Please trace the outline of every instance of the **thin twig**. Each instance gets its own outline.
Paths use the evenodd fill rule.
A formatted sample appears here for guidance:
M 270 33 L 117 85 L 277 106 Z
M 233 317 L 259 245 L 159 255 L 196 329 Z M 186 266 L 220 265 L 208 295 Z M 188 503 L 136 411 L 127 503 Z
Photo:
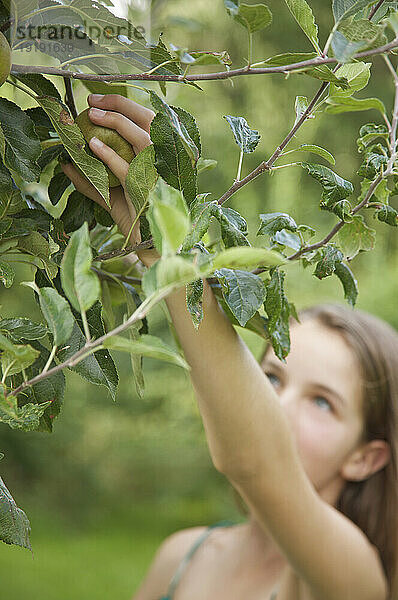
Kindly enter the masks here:
M 110 338 L 121 333 L 126 330 L 134 323 L 144 318 L 152 307 L 157 304 L 173 291 L 180 286 L 174 283 L 169 285 L 159 292 L 155 292 L 154 294 L 147 297 L 126 321 L 107 333 L 94 340 L 89 341 L 78 351 L 71 357 L 55 366 L 44 373 L 42 372 L 29 380 L 24 382 L 14 389 L 9 392 L 7 396 L 15 396 L 24 389 L 37 383 L 43 379 L 52 375 L 68 367 L 74 367 L 86 357 L 96 351 L 103 349 L 103 343 Z
M 153 244 L 153 238 L 149 238 L 149 239 L 139 243 L 139 244 L 133 246 L 129 246 L 123 249 L 117 249 L 110 252 L 97 255 L 94 259 L 95 261 L 98 260 L 102 261 L 124 256 L 137 251 L 138 250 L 147 249 L 152 248 Z
M 317 249 L 321 247 L 330 241 L 338 232 L 342 228 L 345 223 L 344 221 L 339 221 L 333 228 L 325 238 L 318 242 L 309 246 L 303 248 L 298 251 L 294 254 L 288 257 L 288 260 L 294 260 L 298 258 L 303 254 Z M 366 195 L 362 202 L 355 207 L 351 212 L 352 216 L 360 210 L 367 204 L 374 191 L 384 177 L 384 174 L 379 174 L 379 176 L 372 182 Z
M 390 136 L 390 149 L 391 155 L 384 172 L 380 173 L 376 179 L 371 184 L 364 198 L 351 212 L 352 216 L 356 214 L 367 205 L 370 199 L 380 182 L 385 178 L 391 174 L 396 157 L 396 141 L 398 121 L 398 77 L 395 77 L 395 97 L 393 115 Z M 331 240 L 346 223 L 341 219 L 322 240 L 312 245 L 303 247 L 294 254 L 288 257 L 289 261 L 295 260 L 305 253 L 316 250 L 323 246 Z
M 318 57 L 312 60 L 285 66 L 253 69 L 247 68 L 218 73 L 191 75 L 182 76 L 137 74 L 133 75 L 98 75 L 72 72 L 50 67 L 17 65 L 12 65 L 12 73 L 26 73 L 39 72 L 43 74 L 63 75 L 67 87 L 67 80 L 72 78 L 77 79 L 103 81 L 124 81 L 132 79 L 141 80 L 166 81 L 190 81 L 224 79 L 240 75 L 275 73 L 284 73 L 321 64 L 336 64 L 334 71 L 338 68 L 339 62 L 334 58 Z M 86 344 L 70 358 L 52 368 L 42 372 L 31 379 L 24 382 L 8 394 L 15 396 L 24 389 L 58 372 L 67 367 L 73 367 L 86 357 L 103 347 L 103 341 L 126 330 L 135 322 L 144 318 L 151 307 L 161 301 L 179 285 L 172 284 L 160 292 L 147 298 L 125 322 L 106 334 L 94 340 L 90 340 L 90 335 L 88 331 Z M 244 185 L 266 170 L 270 170 L 275 162 L 300 126 L 308 117 L 322 94 L 329 84 L 325 81 L 320 87 L 306 110 L 267 162 L 263 161 L 254 171 L 241 181 L 236 183 L 220 198 L 219 203 L 223 202 Z M 152 244 L 152 240 L 148 240 L 135 246 L 96 256 L 94 260 L 105 260 L 129 254 L 139 249 L 147 248 Z M 290 256 L 288 260 L 292 260 L 304 253 L 322 246 L 330 240 L 345 223 L 340 221 L 325 238 L 316 244 L 303 248 L 294 255 Z M 358 59 L 387 52 L 398 46 L 398 37 L 391 42 L 378 48 L 369 51 L 356 54 L 354 58 Z M 379 174 L 377 179 L 372 183 L 364 199 L 352 212 L 353 215 L 365 206 L 379 183 L 386 174 Z M 396 84 L 396 95 L 391 135 L 392 146 L 395 151 L 398 114 L 398 87 Z M 391 171 L 393 164 L 393 155 L 386 169 Z
M 122 282 L 124 282 L 132 285 L 137 284 L 141 284 L 142 281 L 141 278 L 134 277 L 122 275 L 117 273 L 109 273 L 103 270 L 94 267 L 90 267 L 101 279 L 105 279 L 114 280 L 115 278 Z
M 11 73 L 37 73 L 54 75 L 58 75 L 69 78 L 96 81 L 130 81 L 128 80 L 182 82 L 214 80 L 223 80 L 238 76 L 257 75 L 275 73 L 285 74 L 292 71 L 304 69 L 326 64 L 335 64 L 339 61 L 333 57 L 319 57 L 287 65 L 272 67 L 257 68 L 247 67 L 226 71 L 211 73 L 203 73 L 187 75 L 137 73 L 135 74 L 104 74 L 100 75 L 94 74 L 69 71 L 53 67 L 13 64 L 12 66 Z M 390 42 L 377 48 L 358 53 L 353 56 L 353 60 L 377 55 L 388 52 L 398 47 L 398 36 Z
M 73 118 L 74 120 L 77 116 L 77 111 L 76 107 L 73 93 L 72 82 L 70 78 L 64 77 L 63 77 L 65 85 L 65 101 L 68 107 Z
M 373 8 L 370 13 L 368 17 L 369 20 L 371 20 L 377 11 L 381 6 L 384 2 L 384 0 L 379 0 L 379 1 Z
M 218 201 L 219 206 L 226 201 L 236 192 L 248 183 L 266 171 L 270 171 L 272 167 L 286 146 L 293 137 L 297 131 L 309 116 L 316 103 L 329 84 L 328 82 L 323 82 L 306 109 L 287 135 L 268 160 L 262 162 L 250 173 L 246 177 L 239 181 L 235 181 L 233 185 L 224 193 Z

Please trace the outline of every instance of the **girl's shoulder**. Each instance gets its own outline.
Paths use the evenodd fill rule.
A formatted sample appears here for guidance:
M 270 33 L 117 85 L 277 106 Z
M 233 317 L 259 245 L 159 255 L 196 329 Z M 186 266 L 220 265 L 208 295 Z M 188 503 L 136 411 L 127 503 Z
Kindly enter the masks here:
M 151 563 L 144 580 L 134 596 L 132 600 L 151 600 L 155 597 L 161 597 L 167 588 L 172 577 L 183 559 L 190 550 L 192 546 L 201 534 L 207 530 L 207 526 L 196 526 L 176 531 L 165 538 L 158 548 Z

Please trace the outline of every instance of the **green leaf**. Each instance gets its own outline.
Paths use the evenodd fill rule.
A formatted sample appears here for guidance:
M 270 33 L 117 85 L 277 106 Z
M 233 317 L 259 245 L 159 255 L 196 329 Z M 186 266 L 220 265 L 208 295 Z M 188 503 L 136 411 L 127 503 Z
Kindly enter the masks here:
M 72 334 L 74 323 L 74 319 L 68 303 L 54 288 L 46 287 L 39 288 L 36 286 L 39 296 L 40 306 L 43 314 L 48 324 L 50 330 L 53 336 L 53 344 L 57 347 L 66 343 Z
M 73 120 L 70 114 L 68 107 L 61 102 L 53 98 L 45 96 L 35 98 L 49 117 L 65 148 L 73 161 L 94 186 L 105 201 L 109 207 L 109 182 L 107 173 L 103 162 L 86 152 L 86 142 L 79 127 Z
M 223 268 L 215 271 L 215 275 L 219 280 L 222 286 L 223 296 L 229 308 L 241 326 L 245 326 L 248 320 L 253 316 L 263 303 L 265 292 L 264 284 L 260 277 L 247 271 Z
M 113 359 L 108 350 L 99 350 L 80 361 L 75 367 L 68 367 L 93 384 L 105 386 L 109 392 L 114 401 L 118 384 L 118 374 Z M 82 321 L 79 315 L 75 313 L 75 325 L 71 336 L 67 342 L 66 346 L 58 351 L 57 355 L 60 361 L 64 361 L 71 357 L 85 345 L 86 341 Z M 101 305 L 98 300 L 87 312 L 87 319 L 92 339 L 97 338 L 105 334 L 104 325 L 101 313 Z
M 189 370 L 190 368 L 185 359 L 181 356 L 172 348 L 163 342 L 160 338 L 150 335 L 143 334 L 138 340 L 133 340 L 120 336 L 115 335 L 108 338 L 103 342 L 103 346 L 109 349 L 137 354 L 165 361 L 174 364 L 183 368 Z
M 285 247 L 286 246 L 296 251 L 300 249 L 301 245 L 301 240 L 299 235 L 294 233 L 289 232 L 283 229 L 275 233 L 275 235 L 271 238 L 271 242 L 279 244 Z
M 183 259 L 181 256 L 171 256 L 163 257 L 157 262 L 158 264 L 156 272 L 157 284 L 160 289 L 170 285 L 175 284 L 180 285 L 189 283 L 199 278 L 201 274 L 198 268 L 188 260 Z
M 209 227 L 210 220 L 215 210 L 217 210 L 216 202 L 205 201 L 205 196 L 200 194 L 191 205 L 190 210 L 191 228 L 183 242 L 182 248 L 182 252 L 186 252 L 202 239 Z
M 35 257 L 37 257 L 43 262 L 43 266 L 51 280 L 57 275 L 58 267 L 51 259 L 51 250 L 49 242 L 37 231 L 32 231 L 25 236 L 20 238 L 18 241 L 18 249 Z
M 217 161 L 212 159 L 204 159 L 200 157 L 197 164 L 197 170 L 198 174 L 204 171 L 214 169 L 217 165 Z
M 232 130 L 236 142 L 240 148 L 245 153 L 249 153 L 255 150 L 261 137 L 258 131 L 250 128 L 245 118 L 228 115 L 224 115 Z
M 240 246 L 238 247 L 232 247 L 225 250 L 216 255 L 213 259 L 213 268 L 217 270 L 225 268 L 230 269 L 243 269 L 248 270 L 249 267 L 255 267 L 264 266 L 268 268 L 278 266 L 284 263 L 285 259 L 278 253 L 271 250 L 253 247 Z
M 130 353 L 130 357 L 137 395 L 142 399 L 144 397 L 145 383 L 143 372 L 143 364 L 142 355 Z M 142 303 L 140 298 L 134 287 L 124 282 L 120 282 L 126 303 L 127 314 L 123 315 L 123 320 L 127 319 L 130 315 L 134 313 L 138 306 Z M 140 333 L 147 333 L 147 329 L 142 321 L 138 321 L 128 328 L 128 334 L 130 339 L 134 341 L 140 339 Z
M 295 109 L 296 117 L 294 125 L 298 124 L 297 123 L 301 118 L 304 114 L 308 107 L 309 103 L 307 97 L 301 96 L 296 96 L 295 103 Z
M 257 310 L 253 317 L 248 320 L 245 325 L 244 328 L 258 335 L 267 341 L 269 341 L 269 336 L 268 331 L 266 325 L 266 320 Z M 236 326 L 242 327 L 234 315 L 225 301 L 222 295 L 222 291 L 220 290 L 220 286 L 216 287 L 213 287 L 213 293 L 217 296 L 217 300 L 221 306 L 224 312 L 232 324 Z
M 336 76 L 347 80 L 348 86 L 346 90 L 339 89 L 333 84 L 330 86 L 329 99 L 336 101 L 341 98 L 349 98 L 352 94 L 365 88 L 368 83 L 370 76 L 370 63 L 358 62 L 342 65 L 336 72 Z
M 156 45 L 150 44 L 150 57 L 152 61 L 155 65 L 159 65 L 164 63 L 173 59 L 172 55 L 170 53 L 161 38 L 162 34 L 160 32 L 158 42 Z M 161 67 L 157 69 L 157 72 L 165 74 L 170 73 L 180 75 L 182 72 L 180 66 L 177 62 L 172 62 L 168 64 Z M 166 95 L 166 85 L 164 81 L 164 90 L 161 85 L 164 95 Z
M 279 359 L 285 362 L 285 358 L 290 350 L 289 318 L 294 307 L 288 301 L 284 292 L 284 283 L 285 273 L 276 268 L 272 274 L 271 278 L 266 287 L 266 295 L 264 303 L 265 310 L 268 316 L 267 325 L 268 336 L 271 342 L 274 352 Z
M 150 135 L 154 146 L 156 159 L 155 166 L 157 171 L 166 182 L 176 189 L 182 191 L 188 204 L 192 203 L 196 196 L 197 192 L 197 171 L 184 147 L 180 138 L 170 124 L 166 115 L 162 113 L 157 113 L 151 123 Z
M 70 179 L 63 172 L 59 172 L 54 174 L 49 183 L 48 188 L 48 196 L 52 204 L 52 205 L 56 206 L 61 199 L 65 191 L 70 187 L 71 190 L 74 189 Z
M 203 307 L 202 303 L 203 297 L 203 290 L 204 288 L 202 279 L 199 279 L 190 283 L 186 287 L 186 305 L 191 317 L 194 326 L 197 330 L 203 318 Z
M 75 63 L 79 60 L 79 65 L 86 64 L 96 73 L 120 73 L 121 68 L 134 68 L 141 72 L 149 70 L 171 58 L 161 41 L 156 46 L 147 42 L 141 32 L 128 20 L 114 15 L 104 4 L 94 3 L 90 0 L 75 0 L 62 4 L 51 2 L 41 5 L 37 13 L 38 3 L 33 4 L 24 0 L 16 0 L 13 4 L 18 15 L 18 23 L 24 17 L 28 19 L 26 25 L 23 21 L 26 30 L 30 24 L 37 27 L 42 26 L 39 30 L 41 51 L 55 57 L 61 62 L 68 62 L 72 56 Z M 71 26 L 76 33 L 73 39 L 73 44 L 69 44 L 67 39 L 62 40 L 62 29 L 58 29 L 61 24 Z M 165 65 L 156 71 L 161 74 L 170 74 L 175 71 L 172 65 Z M 54 44 L 54 27 L 60 41 L 65 43 Z M 95 42 L 100 36 L 100 44 Z
M 153 214 L 158 228 L 162 236 L 162 254 L 172 254 L 177 251 L 184 240 L 190 228 L 190 220 L 188 215 L 174 207 L 162 202 L 158 201 L 153 204 Z
M 303 70 L 304 73 L 316 79 L 323 81 L 329 82 L 342 89 L 348 89 L 348 83 L 346 77 L 337 77 L 329 67 L 324 64 L 309 68 Z
M 31 550 L 31 546 L 29 538 L 31 530 L 29 521 L 24 511 L 18 507 L 16 503 L 1 477 L 0 478 L 0 540 L 7 544 L 14 544 Z
M 376 24 L 366 19 L 349 19 L 342 22 L 339 27 L 339 30 L 334 32 L 332 40 L 332 46 L 335 57 L 341 62 L 348 62 L 356 52 L 370 49 L 382 46 L 388 41 L 384 33 L 384 27 Z
M 356 256 L 359 252 L 373 250 L 375 243 L 376 232 L 367 226 L 362 215 L 355 215 L 351 223 L 345 223 L 338 233 L 339 244 L 344 255 L 349 261 Z
M 62 286 L 66 294 L 74 309 L 78 311 L 87 311 L 100 298 L 100 285 L 98 277 L 91 269 L 92 259 L 92 253 L 90 244 L 90 240 L 87 221 L 79 229 L 72 233 L 67 247 L 62 258 L 60 271 Z
M 59 92 L 54 84 L 48 79 L 41 74 L 37 73 L 33 73 L 21 74 L 17 73 L 13 75 L 16 79 L 24 84 L 29 88 L 35 92 L 40 96 L 49 96 L 54 97 L 61 101 L 62 100 Z
M 368 201 L 370 205 L 372 202 L 384 203 L 388 204 L 389 197 L 392 192 L 389 190 L 386 179 L 382 179 L 377 185 Z M 361 193 L 357 200 L 358 204 L 362 202 L 365 198 L 369 191 L 370 186 L 373 182 L 369 180 L 365 179 L 361 182 Z
M 5 165 L 0 163 L 0 209 L 3 216 L 9 213 L 9 208 L 11 199 L 13 192 L 13 187 L 11 175 Z M 0 125 L 0 143 L 2 138 L 5 146 L 5 142 L 4 135 L 1 139 L 2 134 Z M 0 149 L 0 156 L 2 156 L 1 147 Z
M 161 179 L 159 179 L 149 197 L 149 207 L 146 214 L 155 246 L 160 254 L 174 252 L 182 242 L 189 228 L 189 217 L 187 205 L 181 192 L 168 185 Z M 160 206 L 161 208 L 157 212 L 155 209 Z M 178 242 L 177 248 L 174 246 Z
M 364 161 L 360 167 L 357 172 L 359 176 L 372 180 L 377 177 L 378 174 L 382 172 L 384 167 L 388 164 L 388 158 L 385 154 L 381 154 L 376 152 L 369 151 L 366 156 Z
M 335 21 L 336 24 L 340 23 L 342 20 L 354 15 L 364 8 L 370 4 L 370 0 L 333 0 L 332 4 L 332 8 Z
M 39 355 L 40 353 L 33 348 L 28 344 L 14 344 L 5 337 L 4 335 L 0 334 L 0 348 L 2 351 L 0 355 L 0 360 L 3 374 L 7 369 L 7 375 L 11 375 L 19 372 L 33 363 Z
M 155 167 L 155 151 L 152 143 L 137 154 L 133 159 L 129 167 L 125 183 L 128 195 L 138 215 L 143 206 L 147 203 L 150 193 L 154 187 L 158 178 L 158 174 Z
M 329 168 L 319 164 L 303 163 L 300 165 L 309 172 L 309 174 L 320 183 L 323 189 L 321 206 L 322 206 L 330 210 L 337 201 L 347 198 L 353 192 L 353 187 L 352 183 L 342 178 Z
M 51 121 L 45 112 L 41 107 L 36 106 L 31 108 L 25 109 L 25 112 L 29 118 L 33 121 L 35 129 L 40 141 L 44 141 L 48 142 L 49 140 L 52 142 L 57 141 L 51 138 L 56 135 Z M 59 148 L 60 144 L 56 144 L 48 148 Z M 41 156 L 37 163 L 41 165 Z
M 216 204 L 213 209 L 213 216 L 217 219 L 220 224 L 222 240 L 223 240 L 225 247 L 240 246 L 251 246 L 247 238 L 247 223 L 239 213 L 233 209 Z
M 385 106 L 382 101 L 377 98 L 368 98 L 364 99 L 350 98 L 343 98 L 335 99 L 329 98 L 325 101 L 330 105 L 326 107 L 325 112 L 332 114 L 340 114 L 346 112 L 354 112 L 373 109 L 378 110 L 382 114 L 386 114 Z
M 332 244 L 328 244 L 321 249 L 322 258 L 317 262 L 316 267 L 313 274 L 319 279 L 322 279 L 331 275 L 335 272 L 336 264 L 341 262 L 343 259 L 343 254 L 337 247 Z
M 227 51 L 220 52 L 202 51 L 198 51 L 196 52 L 190 51 L 189 55 L 195 60 L 189 64 L 198 65 L 210 65 L 217 64 L 230 65 L 233 64 Z
M 398 226 L 398 212 L 392 207 L 388 205 L 385 205 L 378 209 L 375 213 L 379 221 L 384 222 L 392 226 Z
M 305 0 L 285 0 L 288 7 L 297 22 L 316 50 L 318 51 L 319 49 L 318 30 L 312 10 Z
M 317 56 L 317 52 L 308 52 L 304 53 L 292 52 L 287 52 L 289 53 L 284 53 L 273 56 L 266 59 L 260 63 L 256 63 L 256 66 L 264 65 L 269 66 L 282 66 L 294 64 L 306 61 L 311 60 Z
M 345 298 L 353 308 L 355 304 L 358 294 L 358 289 L 357 282 L 352 272 L 346 264 L 341 262 L 336 264 L 335 269 L 335 274 L 340 280 L 343 286 Z
M 157 273 L 158 265 L 161 259 L 154 263 L 148 268 L 145 271 L 142 277 L 141 283 L 144 294 L 148 297 L 155 293 L 158 288 L 157 279 Z
M 75 189 L 68 197 L 66 206 L 60 217 L 61 223 L 62 221 L 64 233 L 68 234 L 78 229 L 86 222 L 91 225 L 94 219 L 98 222 L 100 222 L 106 226 L 113 225 L 114 222 L 107 211 L 90 199 Z M 110 218 L 111 222 L 102 223 L 102 219 L 99 221 L 97 210 L 102 212 L 100 213 L 101 217 L 104 212 Z
M 357 139 L 358 151 L 361 153 L 365 151 L 369 145 L 377 139 L 380 138 L 385 141 L 387 141 L 389 135 L 387 127 L 383 122 L 383 124 L 367 123 L 360 128 L 359 133 L 359 138 Z
M 333 165 L 335 165 L 335 159 L 332 154 L 325 149 L 321 147 L 316 145 L 306 144 L 302 144 L 295 150 L 299 151 L 315 153 L 323 158 Z
M 36 340 L 44 338 L 47 334 L 47 328 L 43 324 L 31 321 L 27 318 L 16 317 L 18 318 L 6 318 L 0 320 L 0 332 L 9 337 L 12 342 L 19 343 L 24 339 L 27 340 Z
M 365 42 L 358 42 L 348 40 L 343 33 L 339 31 L 335 31 L 332 38 L 331 45 L 335 58 L 341 63 L 346 63 L 350 61 L 354 55 L 367 46 Z
M 49 402 L 48 407 L 40 417 L 39 426 L 34 430 L 52 433 L 54 420 L 60 413 L 62 407 L 65 388 L 65 376 L 62 371 L 58 371 L 30 386 L 18 394 L 18 403 L 21 404 L 33 403 L 38 405 L 44 402 Z M 50 354 L 49 350 L 42 345 L 38 340 L 32 340 L 31 344 L 40 354 L 34 363 L 25 370 L 26 378 L 31 379 L 41 373 L 49 358 Z M 24 380 L 22 372 L 11 376 L 13 390 L 19 386 Z M 52 368 L 57 365 L 53 359 L 49 367 Z
M 19 175 L 25 182 L 33 182 L 37 181 L 40 174 L 40 168 L 36 161 L 39 157 L 41 153 L 41 146 L 32 121 L 22 109 L 14 103 L 0 96 L 0 117 L 1 129 L 5 140 L 4 148 L 0 143 L 0 153 L 6 167 Z
M 12 285 L 14 281 L 15 275 L 15 271 L 12 266 L 8 263 L 1 261 L 0 264 L 0 280 L 6 288 L 10 288 Z
M 13 429 L 18 429 L 24 431 L 35 431 L 39 426 L 40 418 L 51 403 L 52 402 L 43 402 L 40 404 L 27 403 L 20 407 L 18 405 L 16 396 L 4 396 L 3 386 L 1 384 L 0 389 L 0 422 L 7 424 Z
M 239 23 L 247 29 L 250 34 L 266 28 L 272 23 L 272 14 L 268 7 L 264 4 L 249 4 L 241 3 L 238 1 L 225 0 L 224 3 L 227 13 L 235 19 Z
M 352 207 L 349 201 L 344 199 L 337 202 L 332 206 L 331 206 L 330 210 L 339 217 L 342 221 L 347 222 L 352 222 L 353 217 L 351 211 L 352 211 Z
M 159 96 L 154 91 L 150 91 L 150 96 L 152 105 L 156 111 L 166 117 L 166 121 L 179 141 L 181 142 L 192 163 L 193 168 L 195 166 L 200 155 L 200 149 L 192 138 L 186 126 L 181 119 L 181 113 L 176 112 L 175 107 L 170 106 Z M 189 115 L 194 122 L 193 117 L 186 111 L 184 111 L 186 115 Z M 151 132 L 152 130 L 153 121 L 151 124 Z
M 256 235 L 267 235 L 272 236 L 278 231 L 285 229 L 294 232 L 297 230 L 297 225 L 293 218 L 289 215 L 285 213 L 273 212 L 274 213 L 261 214 L 259 215 L 261 223 L 260 227 Z

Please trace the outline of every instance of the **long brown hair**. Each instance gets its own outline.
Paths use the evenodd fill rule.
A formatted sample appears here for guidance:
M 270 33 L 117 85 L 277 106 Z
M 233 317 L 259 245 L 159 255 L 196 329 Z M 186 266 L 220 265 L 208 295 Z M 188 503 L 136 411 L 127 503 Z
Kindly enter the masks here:
M 364 311 L 337 304 L 321 304 L 299 311 L 299 321 L 314 319 L 324 326 L 338 332 L 350 347 L 358 361 L 362 386 L 362 400 L 364 423 L 362 442 L 380 439 L 388 442 L 390 449 L 390 459 L 387 465 L 363 481 L 347 481 L 335 506 L 363 531 L 373 545 L 378 549 L 389 586 L 389 600 L 397 600 L 398 596 L 398 332 L 383 320 Z M 241 504 L 242 499 L 237 497 L 242 512 L 247 512 Z M 261 364 L 269 346 L 268 344 L 261 359 Z

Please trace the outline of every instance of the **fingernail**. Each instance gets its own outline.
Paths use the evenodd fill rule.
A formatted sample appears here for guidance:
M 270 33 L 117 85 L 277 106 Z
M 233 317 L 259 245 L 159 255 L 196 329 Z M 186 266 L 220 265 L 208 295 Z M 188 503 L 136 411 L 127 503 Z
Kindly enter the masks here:
M 99 118 L 103 117 L 105 115 L 105 111 L 95 108 L 91 108 L 89 111 L 90 116 L 91 116 Z
M 97 138 L 97 137 L 94 136 L 90 139 L 89 144 L 90 146 L 98 149 L 102 148 L 103 144 L 104 145 L 102 141 Z
M 90 94 L 89 97 L 92 102 L 98 102 L 103 100 L 104 99 L 104 95 L 98 94 Z

